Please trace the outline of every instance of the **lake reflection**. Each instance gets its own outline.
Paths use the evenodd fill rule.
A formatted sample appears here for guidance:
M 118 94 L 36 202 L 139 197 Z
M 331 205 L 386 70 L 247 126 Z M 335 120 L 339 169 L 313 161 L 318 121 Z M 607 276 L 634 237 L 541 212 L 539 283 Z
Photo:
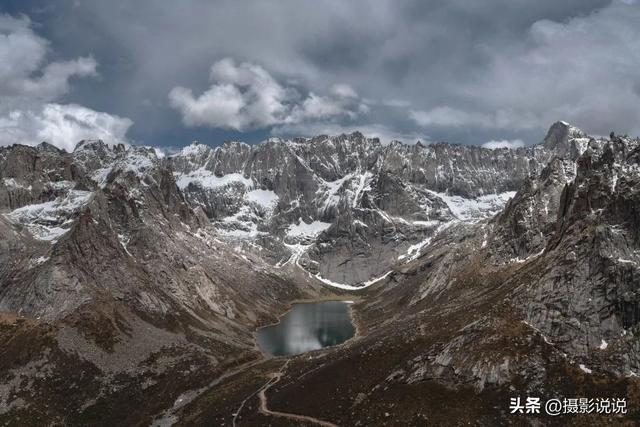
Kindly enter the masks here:
M 349 313 L 349 303 L 342 301 L 324 301 L 320 302 L 293 304 L 292 310 L 280 318 L 280 323 L 260 329 L 257 333 L 257 341 L 260 347 L 265 353 L 276 356 L 299 354 L 305 352 L 339 344 L 351 338 L 355 332 Z

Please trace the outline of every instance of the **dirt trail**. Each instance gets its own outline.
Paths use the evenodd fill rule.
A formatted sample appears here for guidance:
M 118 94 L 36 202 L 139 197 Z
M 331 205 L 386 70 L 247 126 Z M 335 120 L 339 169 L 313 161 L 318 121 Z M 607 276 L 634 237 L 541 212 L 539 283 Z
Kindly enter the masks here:
M 326 427 L 338 427 L 337 425 L 330 422 L 321 420 L 308 416 L 301 415 L 270 410 L 268 408 L 266 392 L 270 387 L 279 382 L 285 369 L 289 362 L 286 362 L 278 372 L 271 374 L 272 376 L 265 386 L 261 388 L 258 394 L 260 402 L 259 412 L 265 415 L 278 417 L 315 424 Z
M 169 427 L 178 421 L 177 412 L 182 408 L 207 391 L 213 388 L 226 379 L 266 361 L 262 358 L 246 362 L 225 373 L 218 377 L 206 386 L 199 389 L 188 391 L 182 394 L 174 403 L 174 405 L 155 418 L 151 425 L 153 427 Z

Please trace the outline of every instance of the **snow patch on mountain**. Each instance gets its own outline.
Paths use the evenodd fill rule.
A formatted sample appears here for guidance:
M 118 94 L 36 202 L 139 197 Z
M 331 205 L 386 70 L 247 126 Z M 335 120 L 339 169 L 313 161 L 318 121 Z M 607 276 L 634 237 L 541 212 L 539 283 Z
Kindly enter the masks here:
M 407 249 L 406 253 L 398 257 L 398 261 L 404 260 L 405 264 L 420 257 L 423 248 L 424 248 L 431 244 L 432 240 L 444 230 L 454 223 L 459 222 L 456 220 L 441 223 L 435 228 L 431 234 L 422 241 L 412 245 Z
M 341 199 L 341 190 L 344 189 L 344 193 L 351 198 L 351 203 L 352 208 L 357 208 L 358 204 L 364 192 L 371 190 L 370 184 L 375 175 L 371 171 L 364 172 L 355 172 L 349 173 L 340 178 L 333 181 L 322 181 L 322 185 L 317 192 L 318 198 L 323 201 L 321 204 L 321 211 L 324 212 L 330 207 L 337 205 Z
M 71 190 L 64 196 L 59 197 L 52 201 L 36 204 L 29 205 L 16 209 L 5 215 L 11 222 L 23 225 L 33 237 L 38 240 L 55 242 L 60 237 L 69 231 L 73 221 L 72 217 L 90 201 L 93 193 L 88 191 Z
M 592 374 L 592 370 L 587 367 L 583 364 L 579 364 L 579 368 L 584 372 L 588 374 Z
M 183 156 L 187 157 L 190 156 L 195 157 L 200 156 L 205 153 L 211 149 L 206 145 L 195 141 L 189 145 L 182 148 L 182 150 L 175 156 Z
M 495 194 L 489 194 L 473 199 L 465 198 L 461 196 L 454 195 L 450 195 L 446 193 L 438 193 L 430 190 L 426 190 L 431 194 L 437 196 L 445 202 L 454 216 L 460 220 L 465 221 L 474 221 L 490 217 L 502 210 L 508 201 L 515 196 L 516 192 L 512 191 Z
M 269 190 L 257 189 L 249 191 L 245 195 L 245 200 L 249 202 L 257 204 L 269 210 L 273 209 L 278 204 L 279 198 L 275 192 Z
M 368 191 L 371 189 L 369 184 L 374 175 L 370 172 L 363 173 L 358 176 L 358 182 L 357 186 L 353 200 L 352 205 L 353 208 L 356 208 L 361 195 L 364 191 Z
M 2 182 L 6 187 L 14 189 L 23 189 L 29 191 L 31 191 L 32 187 L 31 185 L 28 186 L 18 182 L 18 181 L 13 178 L 4 178 L 3 177 Z
M 29 263 L 30 268 L 32 268 L 42 264 L 46 262 L 50 259 L 49 257 L 41 256 L 36 259 L 31 259 Z
M 144 149 L 135 149 L 133 148 L 128 150 L 124 159 L 118 162 L 116 167 L 125 172 L 133 172 L 138 178 L 142 179 L 147 171 L 154 167 L 154 163 L 149 154 L 154 152 L 153 156 L 155 157 L 155 151 L 149 150 L 149 153 L 145 152 Z
M 340 190 L 344 184 L 353 178 L 354 174 L 351 173 L 333 181 L 323 181 L 320 189 L 318 189 L 317 194 L 319 199 L 323 200 L 322 207 L 323 212 L 330 207 L 338 204 L 340 200 L 340 196 L 339 194 Z
M 300 218 L 297 224 L 292 224 L 288 227 L 287 232 L 287 236 L 292 237 L 316 237 L 326 230 L 331 227 L 332 224 L 316 220 L 310 223 L 306 223 Z
M 176 177 L 176 183 L 181 190 L 186 189 L 191 184 L 207 189 L 213 189 L 226 186 L 232 184 L 239 184 L 249 188 L 252 187 L 253 183 L 250 179 L 246 178 L 240 173 L 232 173 L 218 177 L 208 170 L 201 168 L 187 174 L 173 173 Z
M 243 205 L 239 211 L 232 215 L 224 218 L 220 221 L 215 223 L 216 228 L 221 235 L 233 238 L 247 239 L 255 237 L 259 235 L 257 223 L 261 220 L 260 219 L 249 205 Z
M 284 246 L 290 250 L 291 254 L 287 260 L 283 263 L 279 262 L 275 265 L 276 268 L 280 268 L 285 266 L 289 264 L 292 264 L 300 268 L 304 268 L 299 265 L 298 261 L 306 252 L 312 245 L 310 244 L 306 245 L 301 243 L 291 244 L 284 243 Z
M 106 185 L 108 176 L 112 169 L 112 167 L 103 167 L 105 168 L 100 168 L 94 171 L 90 176 L 90 177 L 100 188 L 104 188 Z
M 352 285 L 335 282 L 323 277 L 319 274 L 311 276 L 325 284 L 338 289 L 354 291 L 365 289 L 387 278 L 393 271 L 388 271 L 382 275 L 371 279 L 362 283 L 361 285 Z
M 56 191 L 67 191 L 73 189 L 74 186 L 75 188 L 76 182 L 73 181 L 64 180 L 60 181 L 55 181 L 49 182 L 45 185 L 49 188 Z
M 118 234 L 118 239 L 122 247 L 127 254 L 128 255 L 133 258 L 133 256 L 129 251 L 127 246 L 130 240 L 130 237 L 126 237 L 128 236 L 122 234 Z

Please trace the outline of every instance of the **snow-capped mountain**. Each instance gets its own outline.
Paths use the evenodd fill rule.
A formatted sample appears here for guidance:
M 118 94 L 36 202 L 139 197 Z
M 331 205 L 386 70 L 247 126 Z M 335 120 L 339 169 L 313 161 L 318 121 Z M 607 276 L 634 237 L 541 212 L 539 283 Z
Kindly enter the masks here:
M 456 221 L 473 221 L 489 217 L 501 210 L 526 177 L 538 174 L 555 151 L 549 144 L 514 150 L 495 150 L 451 144 L 405 145 L 397 142 L 386 146 L 359 133 L 335 137 L 321 136 L 309 139 L 280 140 L 275 138 L 254 146 L 236 142 L 226 143 L 214 149 L 196 142 L 170 158 L 161 158 L 153 148 L 110 146 L 100 141 L 82 141 L 70 155 L 44 145 L 34 149 L 15 147 L 3 150 L 6 164 L 15 156 L 29 155 L 54 164 L 50 167 L 35 165 L 33 172 L 4 170 L 0 198 L 11 211 L 5 218 L 26 228 L 35 239 L 53 239 L 65 232 L 78 211 L 109 184 L 135 179 L 144 187 L 161 184 L 156 172 L 163 167 L 172 170 L 173 180 L 192 211 L 207 217 L 220 238 L 259 246 L 263 259 L 274 265 L 296 264 L 327 283 L 356 287 L 386 273 L 394 263 L 439 229 Z M 142 191 L 133 187 L 128 193 L 134 204 L 142 203 Z
M 45 144 L 34 149 L 17 146 L 3 150 L 4 168 L 0 196 L 9 212 L 4 217 L 13 224 L 22 226 L 36 240 L 54 240 L 67 231 L 81 208 L 89 203 L 96 193 L 115 183 L 124 186 L 134 206 L 143 203 L 143 190 L 151 185 L 160 187 L 177 186 L 177 192 L 191 211 L 201 219 L 207 218 L 220 239 L 259 249 L 262 259 L 274 266 L 298 266 L 325 283 L 346 288 L 357 288 L 386 274 L 396 262 L 416 254 L 421 244 L 438 231 L 460 222 L 477 221 L 498 213 L 526 179 L 537 176 L 555 155 L 573 160 L 583 151 L 589 139 L 579 130 L 563 122 L 552 125 L 543 144 L 514 150 L 485 148 L 442 143 L 407 145 L 396 142 L 386 145 L 357 133 L 335 137 L 323 136 L 307 139 L 282 140 L 275 138 L 253 146 L 237 142 L 226 143 L 214 149 L 195 142 L 170 158 L 163 158 L 154 148 L 110 146 L 100 141 L 82 141 L 70 155 Z M 25 162 L 17 157 L 34 157 L 32 169 L 12 170 L 8 163 Z M 174 179 L 158 175 L 159 170 L 169 170 Z
M 501 209 L 528 175 L 537 175 L 555 151 L 540 146 L 511 150 L 495 150 L 450 144 L 406 145 L 396 142 L 386 146 L 359 133 L 335 137 L 321 136 L 308 139 L 283 140 L 274 138 L 254 146 L 233 142 L 213 149 L 195 142 L 171 158 L 177 183 L 192 207 L 200 207 L 221 235 L 260 246 L 265 259 L 276 265 L 295 262 L 327 283 L 356 287 L 389 271 L 390 266 L 417 244 L 445 225 L 457 221 L 472 221 L 490 217 Z
M 443 143 L 428 145 L 383 144 L 358 133 L 291 140 L 272 139 L 252 146 L 234 141 L 215 148 L 195 143 L 168 158 L 152 147 L 111 146 L 101 141 L 82 141 L 71 154 L 49 145 L 0 147 L 0 335 L 7 344 L 0 362 L 5 374 L 0 384 L 0 417 L 33 414 L 30 424 L 38 424 L 39 416 L 59 423 L 96 424 L 110 419 L 132 424 L 149 424 L 156 415 L 175 405 L 193 425 L 227 418 L 234 412 L 214 397 L 199 394 L 231 367 L 251 365 L 259 356 L 252 331 L 271 321 L 295 299 L 334 297 L 350 292 L 363 298 L 355 306 L 360 337 L 336 351 L 294 361 L 284 393 L 291 406 L 318 377 L 332 392 L 314 396 L 314 400 L 328 399 L 337 421 L 349 425 L 371 413 L 379 417 L 428 393 L 466 393 L 493 408 L 525 384 L 535 384 L 540 395 L 557 396 L 568 383 L 573 388 L 597 383 L 604 393 L 631 386 L 640 368 L 640 355 L 634 338 L 639 333 L 640 243 L 640 140 L 625 137 L 593 138 L 565 122 L 556 122 L 539 145 L 515 149 L 492 149 Z M 236 405 L 247 398 L 243 384 L 254 384 L 255 376 L 240 376 L 223 397 Z M 488 426 L 497 416 L 477 411 Z M 358 406 L 369 398 L 387 406 Z M 416 397 L 397 401 L 398 394 Z M 469 411 L 465 401 L 457 410 Z

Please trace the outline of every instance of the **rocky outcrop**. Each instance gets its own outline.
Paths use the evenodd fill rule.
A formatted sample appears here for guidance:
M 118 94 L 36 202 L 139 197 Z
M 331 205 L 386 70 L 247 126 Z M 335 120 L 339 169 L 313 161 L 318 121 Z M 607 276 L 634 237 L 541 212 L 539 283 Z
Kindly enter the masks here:
M 640 141 L 626 138 L 594 142 L 577 160 L 576 178 L 562 190 L 555 230 L 545 250 L 545 256 L 536 262 L 547 265 L 527 288 L 528 292 L 521 296 L 528 320 L 565 351 L 586 358 L 595 352 L 617 360 L 608 364 L 622 374 L 636 373 L 640 368 L 640 356 L 634 337 L 638 320 L 638 291 L 640 287 L 640 241 L 638 237 L 640 197 L 638 191 L 640 180 L 640 165 L 633 153 L 638 151 Z
M 560 157 L 565 157 L 575 159 L 584 152 L 590 138 L 581 130 L 563 121 L 560 121 L 553 124 L 548 131 L 544 139 L 543 146 L 546 150 L 554 152 Z

